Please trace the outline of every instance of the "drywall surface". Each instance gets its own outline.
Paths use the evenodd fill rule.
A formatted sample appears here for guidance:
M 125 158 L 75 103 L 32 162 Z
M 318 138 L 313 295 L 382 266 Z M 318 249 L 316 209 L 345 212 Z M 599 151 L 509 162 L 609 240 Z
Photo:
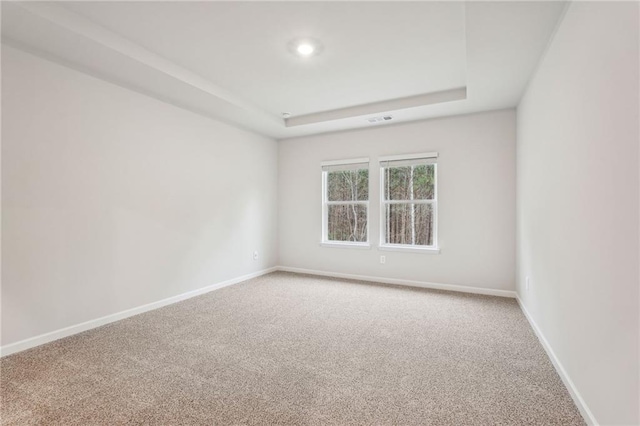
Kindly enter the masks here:
M 277 252 L 277 143 L 273 140 L 210 120 L 3 45 L 2 61 L 2 345 L 9 344 L 274 266 Z M 253 261 L 253 250 L 259 251 L 259 260 Z
M 515 290 L 515 110 L 499 111 L 355 131 L 279 141 L 279 262 L 281 266 L 339 273 L 506 290 Z M 378 250 L 380 217 L 379 156 L 431 152 L 438 152 L 438 233 L 440 254 L 383 251 Z M 369 237 L 372 248 L 368 250 L 320 246 L 322 221 L 321 212 L 321 161 L 370 157 L 370 198 Z M 380 264 L 380 255 L 386 256 L 386 264 Z
M 518 109 L 517 188 L 518 212 L 518 294 L 544 335 L 597 422 L 603 425 L 630 425 L 639 423 L 638 363 L 639 313 L 638 182 L 638 93 L 638 3 L 574 2 L 570 7 Z M 530 278 L 530 289 L 526 289 L 526 276 Z

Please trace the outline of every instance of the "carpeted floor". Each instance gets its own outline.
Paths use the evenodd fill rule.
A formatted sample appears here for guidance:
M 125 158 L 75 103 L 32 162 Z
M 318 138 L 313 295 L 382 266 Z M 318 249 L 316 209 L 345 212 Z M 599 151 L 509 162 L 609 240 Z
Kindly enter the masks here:
M 378 425 L 583 425 L 583 420 L 514 299 L 380 285 L 284 273 L 274 273 L 1 359 L 1 425 L 84 425 L 129 424 L 178 425 L 185 424 Z

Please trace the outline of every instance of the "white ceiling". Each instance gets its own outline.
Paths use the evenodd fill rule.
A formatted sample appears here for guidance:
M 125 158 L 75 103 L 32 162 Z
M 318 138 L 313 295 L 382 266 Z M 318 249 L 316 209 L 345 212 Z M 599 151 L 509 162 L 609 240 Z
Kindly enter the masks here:
M 516 105 L 566 5 L 559 2 L 166 2 L 2 2 L 2 40 L 124 86 L 205 115 L 214 117 L 277 138 L 282 138 L 368 126 L 368 117 L 391 113 L 396 122 L 510 107 Z M 321 41 L 325 48 L 319 56 L 303 59 L 290 54 L 286 44 L 296 37 L 312 37 Z M 282 118 L 283 111 L 293 113 L 288 125 Z

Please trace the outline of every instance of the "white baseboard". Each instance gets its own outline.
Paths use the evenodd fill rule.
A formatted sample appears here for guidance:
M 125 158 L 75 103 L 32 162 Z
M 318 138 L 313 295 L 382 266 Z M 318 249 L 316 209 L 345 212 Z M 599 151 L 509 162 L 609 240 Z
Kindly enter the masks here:
M 555 354 L 552 348 L 533 318 L 527 310 L 520 298 L 516 294 L 516 299 L 520 307 L 546 352 L 565 386 L 568 390 L 573 400 L 584 419 L 587 424 L 593 426 L 598 426 L 599 424 L 578 391 L 571 379 Z
M 515 298 L 517 293 L 511 291 L 465 286 L 422 282 L 416 281 L 328 272 L 281 266 L 277 266 L 228 280 L 195 290 L 137 307 L 50 332 L 0 347 L 0 356 L 6 356 L 85 331 L 139 314 L 207 293 L 212 291 L 279 270 L 284 271 L 298 273 L 333 277 L 416 287 L 455 291 Z
M 339 278 L 358 280 L 364 281 L 398 285 L 443 290 L 497 296 L 515 298 L 517 292 L 505 290 L 446 284 L 434 283 L 400 279 L 367 276 L 312 270 L 283 266 L 279 266 L 276 268 L 280 271 Z
M 158 301 L 102 317 L 33 337 L 17 342 L 0 347 L 0 356 L 3 357 L 63 338 L 139 314 L 156 309 L 194 297 L 257 277 L 276 271 L 278 267 L 273 267 L 256 272 L 248 274 L 174 296 Z
M 47 333 L 0 347 L 0 356 L 6 356 L 66 337 L 139 314 L 156 309 L 194 297 L 276 271 L 280 271 L 348 279 L 425 288 L 516 298 L 517 302 L 545 350 L 583 417 L 589 425 L 598 426 L 598 423 L 565 370 L 546 339 L 518 296 L 516 292 L 504 290 L 416 281 L 330 272 L 282 266 L 277 266 L 231 279 L 144 305 Z

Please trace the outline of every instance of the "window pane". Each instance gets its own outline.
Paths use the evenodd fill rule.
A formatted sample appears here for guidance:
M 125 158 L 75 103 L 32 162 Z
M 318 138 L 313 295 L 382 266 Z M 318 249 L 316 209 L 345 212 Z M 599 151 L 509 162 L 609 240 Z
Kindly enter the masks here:
M 342 241 L 363 242 L 367 242 L 367 205 L 328 205 L 327 239 L 330 241 Z
M 409 189 L 410 187 L 410 173 L 411 167 L 392 167 L 384 169 L 384 191 L 386 200 L 410 200 L 410 195 Z
M 433 245 L 434 236 L 433 205 L 431 204 L 415 204 L 415 245 L 424 245 L 429 246 Z
M 426 164 L 424 165 L 414 166 L 413 179 L 414 199 L 434 199 L 435 185 L 435 164 Z
M 400 204 L 387 204 L 385 213 L 387 226 L 386 233 L 386 243 L 391 244 L 416 245 L 424 245 L 429 246 L 433 245 L 434 228 L 433 217 L 433 206 L 430 204 L 421 204 L 404 203 Z
M 426 164 L 415 166 L 389 167 L 384 169 L 384 192 L 386 200 L 433 199 L 435 186 L 435 164 Z M 413 199 L 411 195 L 413 190 Z
M 368 201 L 368 181 L 369 173 L 368 169 L 359 169 L 357 170 L 333 171 L 327 173 L 327 199 L 330 201 Z

